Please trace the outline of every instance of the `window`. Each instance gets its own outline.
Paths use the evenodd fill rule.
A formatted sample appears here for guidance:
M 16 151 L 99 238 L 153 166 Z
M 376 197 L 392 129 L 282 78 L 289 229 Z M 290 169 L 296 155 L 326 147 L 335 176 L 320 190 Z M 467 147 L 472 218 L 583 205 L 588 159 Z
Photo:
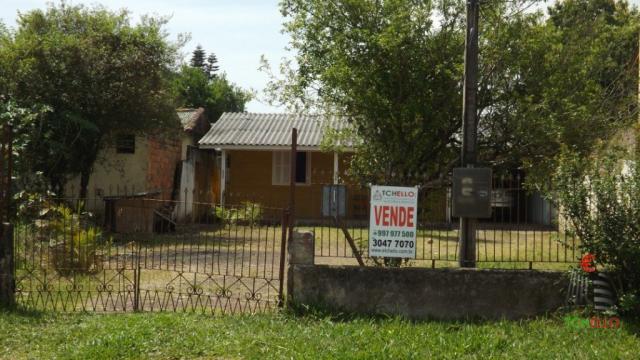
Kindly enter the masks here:
M 297 152 L 296 157 L 296 172 L 295 177 L 296 183 L 307 183 L 307 152 Z
M 124 135 L 118 135 L 116 139 L 116 152 L 118 153 L 131 154 L 135 153 L 135 135 L 128 134 Z
M 273 151 L 272 170 L 272 185 L 288 185 L 290 182 L 290 151 Z M 296 157 L 296 183 L 301 184 L 310 184 L 310 153 L 304 152 L 297 152 Z

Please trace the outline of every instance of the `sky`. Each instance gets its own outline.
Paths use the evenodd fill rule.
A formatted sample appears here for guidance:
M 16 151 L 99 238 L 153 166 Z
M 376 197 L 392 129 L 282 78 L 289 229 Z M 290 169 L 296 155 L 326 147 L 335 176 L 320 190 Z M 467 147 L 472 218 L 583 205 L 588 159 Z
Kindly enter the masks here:
M 218 59 L 221 71 L 226 72 L 229 79 L 241 87 L 257 91 L 257 99 L 248 103 L 246 110 L 252 112 L 283 112 L 284 109 L 270 106 L 261 100 L 263 90 L 268 80 L 267 75 L 258 70 L 261 56 L 265 55 L 274 70 L 278 68 L 282 58 L 293 56 L 284 49 L 288 43 L 288 36 L 281 33 L 283 19 L 278 9 L 278 0 L 112 0 L 90 1 L 67 0 L 72 4 L 101 4 L 113 10 L 125 8 L 131 11 L 134 21 L 144 14 L 172 16 L 166 28 L 170 34 L 170 39 L 175 40 L 179 34 L 190 33 L 191 39 L 182 50 L 187 61 L 190 57 L 190 53 L 199 43 L 208 52 L 214 51 Z M 0 21 L 11 27 L 15 26 L 17 11 L 24 12 L 37 8 L 45 8 L 49 0 L 1 0 Z M 632 4 L 640 5 L 640 0 L 630 0 Z
M 244 88 L 251 88 L 258 92 L 258 99 L 262 97 L 260 93 L 268 81 L 267 75 L 258 70 L 261 56 L 265 56 L 273 68 L 277 70 L 282 57 L 292 57 L 284 48 L 288 43 L 288 37 L 280 32 L 283 20 L 278 8 L 278 0 L 111 0 L 89 1 L 67 0 L 68 4 L 101 4 L 112 10 L 125 8 L 131 11 L 134 21 L 144 14 L 172 16 L 166 28 L 170 34 L 170 39 L 175 40 L 180 33 L 191 33 L 191 39 L 182 50 L 187 61 L 196 45 L 201 44 L 207 53 L 214 52 L 218 58 L 220 70 L 226 72 L 229 80 Z M 16 26 L 17 11 L 24 12 L 38 8 L 45 8 L 49 0 L 1 0 L 0 13 L 0 21 L 10 27 Z M 252 100 L 247 106 L 246 110 L 252 112 L 284 112 L 282 108 L 272 107 L 260 100 Z

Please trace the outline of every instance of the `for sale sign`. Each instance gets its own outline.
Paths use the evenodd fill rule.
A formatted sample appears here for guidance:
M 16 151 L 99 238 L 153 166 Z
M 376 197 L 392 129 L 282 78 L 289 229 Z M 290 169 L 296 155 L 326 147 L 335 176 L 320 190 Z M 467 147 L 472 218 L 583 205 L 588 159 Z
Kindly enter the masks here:
M 416 187 L 371 186 L 370 214 L 369 241 L 369 256 L 409 258 L 416 258 L 416 240 L 417 206 L 418 191 Z

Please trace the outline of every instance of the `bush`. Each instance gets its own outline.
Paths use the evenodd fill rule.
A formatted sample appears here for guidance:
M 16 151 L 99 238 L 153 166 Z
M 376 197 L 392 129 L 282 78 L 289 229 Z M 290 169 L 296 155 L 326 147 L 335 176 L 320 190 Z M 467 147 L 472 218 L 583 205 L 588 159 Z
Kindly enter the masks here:
M 41 218 L 35 222 L 43 239 L 49 239 L 49 261 L 53 268 L 61 275 L 67 275 L 73 273 L 90 273 L 98 270 L 100 263 L 97 252 L 103 241 L 103 235 L 99 228 L 88 224 L 87 218 L 90 214 L 83 212 L 79 210 L 75 212 L 63 204 L 49 204 L 41 209 Z
M 262 220 L 263 213 L 263 209 L 260 204 L 247 201 L 242 203 L 241 206 L 235 207 L 228 207 L 216 206 L 214 210 L 216 218 L 225 224 L 239 224 L 254 225 L 258 223 Z
M 580 251 L 595 255 L 595 263 L 601 269 L 613 275 L 617 280 L 615 284 L 619 299 L 619 311 L 623 313 L 639 315 L 638 300 L 640 296 L 640 168 L 637 164 L 637 158 L 628 158 L 622 151 L 609 151 L 604 156 L 583 158 L 573 154 L 566 154 L 562 156 L 559 168 L 554 177 L 554 196 L 559 202 L 562 214 L 569 222 L 572 229 L 580 239 Z

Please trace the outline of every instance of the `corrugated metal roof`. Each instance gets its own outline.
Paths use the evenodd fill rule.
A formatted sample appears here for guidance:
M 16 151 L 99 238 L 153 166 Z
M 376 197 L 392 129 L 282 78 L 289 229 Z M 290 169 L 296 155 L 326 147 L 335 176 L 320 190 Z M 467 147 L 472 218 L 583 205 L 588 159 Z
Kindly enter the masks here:
M 325 128 L 329 127 L 339 130 L 346 126 L 346 118 L 336 117 L 327 117 L 315 115 L 278 114 L 250 113 L 244 112 L 240 113 L 224 113 L 202 138 L 198 143 L 203 147 L 215 148 L 250 147 L 285 147 L 291 145 L 291 129 L 295 127 L 298 131 L 298 147 L 318 147 L 321 143 Z

